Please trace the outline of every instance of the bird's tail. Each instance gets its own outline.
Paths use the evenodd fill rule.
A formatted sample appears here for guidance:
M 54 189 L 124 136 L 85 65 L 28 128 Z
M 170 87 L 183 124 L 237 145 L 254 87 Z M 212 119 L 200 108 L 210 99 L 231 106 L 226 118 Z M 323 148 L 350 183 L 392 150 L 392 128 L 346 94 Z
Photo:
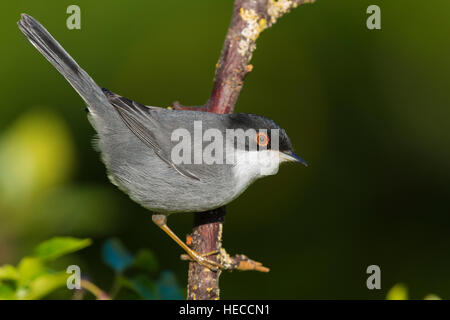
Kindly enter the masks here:
M 101 89 L 94 81 L 76 62 L 40 23 L 30 16 L 26 14 L 22 14 L 20 21 L 18 23 L 20 29 L 39 52 L 44 55 L 47 60 L 61 73 L 80 95 L 94 113 L 101 113 L 107 109 L 109 105 L 106 97 L 103 93 Z

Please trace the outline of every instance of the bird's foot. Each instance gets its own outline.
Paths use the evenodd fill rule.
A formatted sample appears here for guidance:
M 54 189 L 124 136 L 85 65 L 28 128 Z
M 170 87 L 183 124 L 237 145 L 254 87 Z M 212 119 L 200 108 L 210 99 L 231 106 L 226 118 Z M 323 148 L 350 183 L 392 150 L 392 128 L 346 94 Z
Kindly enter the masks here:
M 215 250 L 205 253 L 199 254 L 203 257 L 207 257 L 213 255 L 215 255 L 219 253 L 219 250 Z
M 229 255 L 223 247 L 219 250 L 213 251 L 206 253 L 202 254 L 198 254 L 202 260 L 206 261 L 206 263 L 210 263 L 214 265 L 206 265 L 202 262 L 198 261 L 187 254 L 182 254 L 180 259 L 187 261 L 195 261 L 204 266 L 214 271 L 221 270 L 226 270 L 233 271 L 231 270 L 248 271 L 257 271 L 266 273 L 270 271 L 270 269 L 266 267 L 261 263 L 257 261 L 251 259 L 244 255 L 240 254 L 233 256 Z M 220 260 L 220 262 L 215 262 L 205 258 L 206 257 L 217 253 Z
M 219 250 L 216 250 L 209 252 L 201 254 L 197 252 L 193 250 L 187 254 L 183 254 L 181 257 L 182 260 L 187 260 L 196 262 L 202 266 L 216 272 L 217 271 L 226 269 L 224 265 L 215 261 L 210 260 L 206 257 L 220 253 L 219 252 Z

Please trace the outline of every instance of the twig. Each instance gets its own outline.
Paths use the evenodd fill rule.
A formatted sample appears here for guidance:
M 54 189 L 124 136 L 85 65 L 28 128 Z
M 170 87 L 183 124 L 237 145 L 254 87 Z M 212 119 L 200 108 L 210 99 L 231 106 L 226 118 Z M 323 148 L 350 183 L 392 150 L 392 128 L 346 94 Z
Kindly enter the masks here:
M 232 113 L 246 76 L 254 68 L 250 63 L 253 52 L 256 48 L 256 41 L 262 31 L 273 25 L 278 19 L 300 4 L 313 2 L 315 0 L 235 0 L 232 18 L 216 69 L 212 93 L 207 103 L 202 106 L 184 106 L 177 102 L 172 103 L 173 109 L 188 110 L 196 110 L 217 113 Z M 188 237 L 188 241 L 194 250 L 200 253 L 205 253 L 217 250 L 221 253 L 210 257 L 225 265 L 226 270 L 252 270 L 264 272 L 269 272 L 268 268 L 263 267 L 261 263 L 254 261 L 243 255 L 237 255 L 231 258 L 222 248 L 222 239 L 223 221 L 225 214 L 225 207 L 204 213 L 196 213 L 193 231 Z M 220 299 L 220 291 L 218 283 L 221 271 L 213 272 L 191 261 L 189 268 L 188 285 L 188 300 Z
M 111 300 L 111 298 L 102 290 L 94 284 L 88 280 L 82 279 L 80 282 L 82 288 L 92 293 L 97 299 L 98 300 Z

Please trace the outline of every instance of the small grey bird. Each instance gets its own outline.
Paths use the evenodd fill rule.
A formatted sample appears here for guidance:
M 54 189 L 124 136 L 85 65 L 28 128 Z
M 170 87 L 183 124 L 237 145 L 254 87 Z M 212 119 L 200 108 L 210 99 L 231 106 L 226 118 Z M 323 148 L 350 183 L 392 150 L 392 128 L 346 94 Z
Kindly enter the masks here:
M 305 162 L 293 152 L 290 141 L 284 130 L 271 120 L 261 116 L 249 114 L 215 114 L 206 112 L 173 110 L 142 105 L 104 89 L 100 88 L 38 21 L 23 13 L 18 25 L 20 29 L 34 46 L 66 79 L 84 100 L 88 107 L 88 118 L 98 134 L 97 144 L 108 172 L 109 179 L 136 202 L 153 212 L 153 221 L 183 248 L 193 260 L 208 268 L 215 270 L 223 266 L 190 249 L 166 224 L 168 215 L 177 212 L 203 212 L 223 206 L 238 197 L 253 181 L 267 174 L 263 172 L 261 163 L 254 155 L 267 154 L 269 161 L 264 165 L 270 174 L 275 173 L 279 162 L 287 161 Z M 173 152 L 181 138 L 174 140 L 174 133 L 187 133 L 194 136 L 194 141 L 178 154 L 185 159 L 193 159 L 187 155 L 196 152 L 195 147 L 205 148 L 208 142 L 195 137 L 196 123 L 202 126 L 201 133 L 211 132 L 215 133 L 215 139 L 222 134 L 234 153 L 232 162 L 217 161 L 210 163 L 206 161 L 174 161 Z M 252 129 L 250 138 L 237 141 L 235 136 L 228 137 L 227 133 L 239 129 L 246 131 Z M 223 147 L 224 141 L 211 155 L 216 156 L 221 147 L 225 153 L 231 149 Z M 256 148 L 252 149 L 250 141 L 256 141 Z M 275 142 L 272 137 L 275 131 L 278 136 Z

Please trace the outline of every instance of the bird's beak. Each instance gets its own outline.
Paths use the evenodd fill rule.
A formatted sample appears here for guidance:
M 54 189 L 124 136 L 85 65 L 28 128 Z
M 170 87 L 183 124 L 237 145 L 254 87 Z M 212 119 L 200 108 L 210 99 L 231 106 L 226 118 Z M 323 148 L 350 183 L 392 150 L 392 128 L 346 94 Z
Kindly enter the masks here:
M 306 168 L 308 165 L 304 159 L 303 159 L 292 151 L 288 151 L 284 152 L 280 152 L 280 158 L 284 161 L 297 162 L 303 164 Z

